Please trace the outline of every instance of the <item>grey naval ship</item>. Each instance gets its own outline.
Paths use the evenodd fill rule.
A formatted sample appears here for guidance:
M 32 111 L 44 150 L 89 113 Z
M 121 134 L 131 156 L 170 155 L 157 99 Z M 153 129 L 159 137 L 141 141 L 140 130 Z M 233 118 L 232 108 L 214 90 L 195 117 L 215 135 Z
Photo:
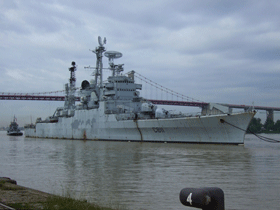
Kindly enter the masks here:
M 93 73 L 94 79 L 90 81 L 84 80 L 79 91 L 80 102 L 76 105 L 75 86 L 75 78 L 76 64 L 72 61 L 72 67 L 69 68 L 70 74 L 70 80 L 65 86 L 65 98 L 64 107 L 57 108 L 53 116 L 48 117 L 44 120 L 38 118 L 35 125 L 25 126 L 25 137 L 67 139 L 101 140 L 120 141 L 156 142 L 197 143 L 236 144 L 243 144 L 246 130 L 255 112 L 251 110 L 238 113 L 232 113 L 232 110 L 219 104 L 209 104 L 203 107 L 199 116 L 191 116 L 180 113 L 175 115 L 164 109 L 159 107 L 142 97 L 140 97 L 141 84 L 135 84 L 134 71 L 131 71 L 123 75 L 123 64 L 114 65 L 114 60 L 118 58 L 122 57 L 122 53 L 115 51 L 106 51 L 104 46 L 106 43 L 106 38 L 102 39 L 98 37 L 99 46 L 92 51 L 96 56 L 96 66 Z M 106 82 L 103 79 L 103 64 L 102 59 L 103 55 L 107 57 L 109 61 L 109 68 L 112 73 L 108 78 Z

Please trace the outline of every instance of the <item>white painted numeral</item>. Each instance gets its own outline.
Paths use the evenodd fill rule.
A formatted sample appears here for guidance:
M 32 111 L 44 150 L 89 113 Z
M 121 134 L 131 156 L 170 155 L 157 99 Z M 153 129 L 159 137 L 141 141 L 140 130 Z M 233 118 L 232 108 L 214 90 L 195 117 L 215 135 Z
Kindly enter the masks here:
M 190 203 L 190 205 L 192 205 L 192 201 L 191 198 L 192 194 L 191 192 L 188 196 L 186 201 Z

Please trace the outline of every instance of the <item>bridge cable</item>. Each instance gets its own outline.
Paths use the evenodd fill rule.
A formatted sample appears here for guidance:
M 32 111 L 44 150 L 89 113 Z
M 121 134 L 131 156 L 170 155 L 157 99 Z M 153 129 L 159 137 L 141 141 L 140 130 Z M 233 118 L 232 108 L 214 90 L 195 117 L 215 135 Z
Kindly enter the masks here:
M 248 130 L 250 133 L 254 135 L 261 140 L 264 141 L 271 143 L 280 143 L 280 140 L 278 140 L 270 138 L 263 136 L 260 135 L 253 132 L 248 128 Z M 246 130 L 232 124 L 228 122 L 223 119 L 220 119 L 221 124 L 222 123 L 225 123 L 234 127 L 240 130 L 247 132 Z
M 144 81 L 157 89 L 161 89 L 160 90 L 178 97 L 182 97 L 182 101 L 184 97 L 187 101 L 189 101 L 204 102 L 184 95 L 174 91 L 159 84 L 151 80 L 140 74 L 136 72 L 135 73 L 135 74 L 138 74 L 134 76 L 142 81 Z M 137 76 L 138 75 L 140 76 Z

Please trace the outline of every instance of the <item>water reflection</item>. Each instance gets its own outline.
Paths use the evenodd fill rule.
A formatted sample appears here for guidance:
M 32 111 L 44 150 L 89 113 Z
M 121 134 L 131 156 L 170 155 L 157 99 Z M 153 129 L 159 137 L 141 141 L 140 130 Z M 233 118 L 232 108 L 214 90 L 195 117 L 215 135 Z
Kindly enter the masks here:
M 177 191 L 169 193 L 176 197 L 177 203 L 177 195 L 181 187 L 189 185 L 199 187 L 211 185 L 228 185 L 229 179 L 234 184 L 242 186 L 246 180 L 244 177 L 251 177 L 252 173 L 251 158 L 250 151 L 246 148 L 238 146 L 204 145 L 159 144 L 145 143 L 99 142 L 71 142 L 71 144 L 67 144 L 62 154 L 66 173 L 66 179 L 71 186 L 75 183 L 78 188 L 73 189 L 75 192 L 82 193 L 87 190 L 87 198 L 94 201 L 100 201 L 100 198 L 104 199 L 105 204 L 109 200 L 124 200 L 124 203 L 128 204 L 142 197 L 148 205 L 152 205 L 154 201 L 153 197 L 159 193 L 166 194 L 167 200 L 169 196 L 165 189 L 171 189 L 177 186 Z M 176 201 L 170 199 L 170 204 Z M 142 204 L 138 204 L 139 209 Z

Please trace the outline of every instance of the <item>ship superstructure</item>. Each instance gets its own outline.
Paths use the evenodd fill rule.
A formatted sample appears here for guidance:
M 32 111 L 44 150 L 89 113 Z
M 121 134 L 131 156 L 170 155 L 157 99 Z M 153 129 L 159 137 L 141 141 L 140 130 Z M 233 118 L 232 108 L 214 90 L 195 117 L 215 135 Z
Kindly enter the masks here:
M 135 71 L 129 71 L 126 76 L 122 74 L 124 64 L 115 64 L 114 60 L 122 57 L 122 53 L 115 51 L 106 51 L 104 46 L 106 43 L 106 38 L 102 41 L 101 37 L 98 37 L 99 46 L 92 51 L 96 56 L 96 66 L 94 70 L 94 80 L 84 80 L 81 85 L 80 92 L 80 103 L 75 106 L 75 93 L 76 89 L 75 85 L 76 77 L 75 79 L 76 64 L 72 61 L 72 67 L 69 68 L 70 74 L 69 84 L 64 85 L 66 93 L 64 107 L 60 107 L 55 111 L 54 115 L 45 120 L 37 119 L 35 128 L 27 128 L 24 134 L 28 137 L 81 139 L 96 140 L 140 141 L 161 142 L 181 142 L 204 143 L 218 143 L 239 144 L 244 142 L 244 138 L 245 132 L 241 130 L 246 130 L 251 119 L 255 114 L 251 111 L 233 114 L 229 108 L 216 104 L 211 104 L 203 110 L 201 116 L 188 116 L 181 114 L 173 114 L 166 110 L 158 107 L 140 96 L 142 85 L 135 83 L 134 75 Z M 108 58 L 111 73 L 106 82 L 103 81 L 103 55 Z M 242 128 L 238 129 L 222 122 L 227 122 Z

